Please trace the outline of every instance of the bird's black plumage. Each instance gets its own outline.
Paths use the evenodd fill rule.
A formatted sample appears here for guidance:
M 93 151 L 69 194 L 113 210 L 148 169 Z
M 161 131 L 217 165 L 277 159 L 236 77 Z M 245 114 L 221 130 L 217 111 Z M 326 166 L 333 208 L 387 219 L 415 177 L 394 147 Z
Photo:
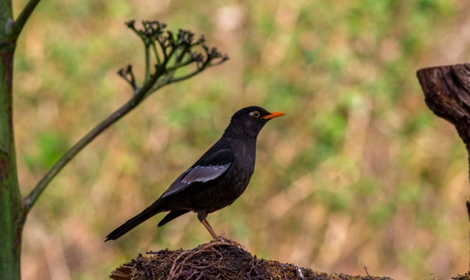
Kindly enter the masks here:
M 270 113 L 263 108 L 256 106 L 250 106 L 237 111 L 232 117 L 229 125 L 220 139 L 193 165 L 179 176 L 161 196 L 161 197 L 139 214 L 132 218 L 109 234 L 106 240 L 115 240 L 156 214 L 162 212 L 169 212 L 160 222 L 157 226 L 161 226 L 186 213 L 192 211 L 198 213 L 198 218 L 206 227 L 215 239 L 216 235 L 206 220 L 207 214 L 223 208 L 233 203 L 245 190 L 254 171 L 256 152 L 256 140 L 260 131 L 269 120 L 284 115 L 279 112 Z

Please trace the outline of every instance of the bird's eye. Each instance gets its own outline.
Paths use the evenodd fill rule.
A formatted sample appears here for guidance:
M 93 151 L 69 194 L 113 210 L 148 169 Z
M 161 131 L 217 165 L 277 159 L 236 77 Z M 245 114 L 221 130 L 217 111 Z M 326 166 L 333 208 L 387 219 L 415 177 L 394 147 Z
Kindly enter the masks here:
M 254 111 L 250 113 L 252 117 L 257 118 L 261 117 L 260 116 L 260 113 L 258 111 Z

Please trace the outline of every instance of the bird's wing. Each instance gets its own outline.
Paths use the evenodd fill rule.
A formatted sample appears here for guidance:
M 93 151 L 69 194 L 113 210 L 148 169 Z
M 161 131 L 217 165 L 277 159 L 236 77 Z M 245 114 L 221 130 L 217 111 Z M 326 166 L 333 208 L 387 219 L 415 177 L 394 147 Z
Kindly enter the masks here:
M 180 192 L 188 188 L 195 183 L 205 183 L 216 179 L 223 175 L 230 167 L 234 160 L 233 152 L 227 148 L 223 149 L 220 149 L 213 153 L 205 153 L 198 162 L 178 177 L 171 185 L 161 198 L 165 198 Z

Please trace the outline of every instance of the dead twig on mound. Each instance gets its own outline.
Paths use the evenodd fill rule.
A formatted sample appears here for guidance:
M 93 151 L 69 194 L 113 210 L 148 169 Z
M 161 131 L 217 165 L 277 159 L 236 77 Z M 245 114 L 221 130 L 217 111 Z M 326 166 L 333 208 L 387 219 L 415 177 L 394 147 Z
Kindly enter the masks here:
M 171 280 L 176 279 L 183 273 L 182 270 L 185 265 L 189 266 L 192 269 L 196 270 L 191 276 L 195 275 L 199 270 L 203 270 L 215 265 L 221 262 L 224 256 L 216 249 L 213 247 L 222 245 L 223 243 L 219 241 L 214 242 L 206 244 L 197 251 L 191 250 L 193 251 L 185 251 L 179 254 L 178 257 L 174 260 L 172 268 L 170 270 L 170 274 L 168 279 Z M 214 252 L 220 256 L 219 259 L 207 265 L 200 266 L 191 264 L 188 264 L 188 261 L 195 256 L 210 251 Z M 178 260 L 184 256 L 185 254 L 186 256 L 182 261 L 178 263 Z M 202 271 L 200 274 L 201 278 L 204 271 Z

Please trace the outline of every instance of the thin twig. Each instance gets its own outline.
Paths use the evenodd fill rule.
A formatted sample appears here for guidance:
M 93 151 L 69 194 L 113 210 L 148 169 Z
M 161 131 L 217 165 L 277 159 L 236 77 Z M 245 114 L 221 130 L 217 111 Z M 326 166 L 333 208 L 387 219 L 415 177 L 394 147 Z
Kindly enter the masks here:
M 188 260 L 196 255 L 207 252 L 210 250 L 215 251 L 219 255 L 219 259 L 205 266 L 192 266 L 193 268 L 200 269 L 206 269 L 209 267 L 221 262 L 223 258 L 223 255 L 213 247 L 217 246 L 230 245 L 230 244 L 221 241 L 217 241 L 206 244 L 202 247 L 198 247 L 197 250 L 189 251 L 184 251 L 176 257 L 176 258 L 173 262 L 172 266 L 170 270 L 168 279 L 176 279 L 176 275 L 181 272 L 185 265 Z M 185 256 L 185 257 L 182 261 L 178 263 L 179 260 Z
M 162 87 L 171 83 L 172 83 L 173 75 L 174 75 L 174 71 L 172 71 L 168 73 L 156 82 L 155 82 L 153 87 L 149 90 L 148 91 L 144 97 L 145 98 L 146 98 L 154 92 L 161 88 Z
M 184 48 L 182 49 L 180 54 L 176 56 L 176 60 L 175 65 L 179 64 L 184 57 L 186 55 L 189 48 L 189 46 L 184 46 Z
M 144 83 L 148 83 L 147 82 L 150 76 L 150 48 L 150 44 L 145 43 L 145 76 Z
M 99 124 L 81 139 L 57 161 L 49 171 L 38 183 L 33 189 L 29 195 L 25 197 L 25 214 L 27 214 L 36 202 L 38 198 L 52 180 L 62 169 L 67 163 L 71 160 L 86 146 L 107 128 L 124 116 L 137 106 L 148 94 L 169 83 L 168 82 L 160 84 L 155 90 L 152 87 L 160 77 L 163 71 L 164 70 L 158 70 L 151 78 L 129 101 Z
M 369 273 L 367 267 L 364 266 L 364 269 L 368 277 L 372 280 L 373 280 L 373 278 Z
M 81 139 L 57 161 L 45 176 L 38 182 L 29 195 L 25 197 L 25 214 L 27 214 L 35 203 L 41 194 L 52 180 L 63 168 L 71 160 L 86 146 L 100 134 L 109 127 L 132 110 L 147 96 L 148 92 L 153 91 L 152 87 L 161 75 L 163 70 L 157 70 L 157 71 L 145 85 L 126 103 L 94 128 Z M 157 88 L 160 88 L 169 83 L 164 83 Z
M 100 134 L 106 129 L 128 113 L 135 107 L 129 101 L 109 116 L 103 121 L 94 128 L 81 139 L 69 150 L 59 159 L 49 171 L 37 184 L 33 189 L 29 195 L 25 197 L 25 205 L 26 213 L 28 213 L 32 207 L 36 202 L 38 198 L 52 180 L 65 166 L 72 159 L 86 146 Z
M 151 43 L 153 49 L 157 64 L 158 66 L 161 63 L 157 48 L 155 43 L 156 42 L 152 40 Z
M 177 69 L 185 66 L 190 64 L 194 62 L 195 61 L 191 58 L 189 59 L 185 62 L 179 63 L 167 68 L 168 71 L 176 70 Z
M 25 204 L 26 214 L 29 212 L 38 199 L 41 194 L 46 188 L 52 180 L 65 166 L 70 161 L 85 147 L 105 130 L 132 110 L 140 103 L 149 91 L 152 91 L 152 85 L 158 80 L 160 72 L 157 72 L 148 83 L 145 84 L 143 88 L 138 91 L 137 94 L 120 108 L 110 115 L 103 121 L 90 131 L 62 156 L 47 173 L 36 185 L 28 196 L 26 196 L 24 200 Z M 166 83 L 159 86 L 161 87 L 169 83 Z
M 12 35 L 16 38 L 20 35 L 21 32 L 32 13 L 36 7 L 40 0 L 30 0 L 26 5 L 16 20 L 13 29 Z
M 210 60 L 205 63 L 199 68 L 191 73 L 175 78 L 171 80 L 171 83 L 179 82 L 181 81 L 192 77 L 203 71 L 205 69 L 212 66 L 212 64 L 210 64 Z
M 145 41 L 146 38 L 143 36 L 141 32 L 140 32 L 136 29 L 134 23 L 135 23 L 133 20 L 126 23 L 126 24 L 134 33 L 140 37 L 142 41 Z
M 201 69 L 198 69 L 191 73 L 177 78 L 171 79 L 171 83 L 179 82 L 186 79 L 190 78 L 196 75 L 204 70 L 204 68 L 199 68 Z

